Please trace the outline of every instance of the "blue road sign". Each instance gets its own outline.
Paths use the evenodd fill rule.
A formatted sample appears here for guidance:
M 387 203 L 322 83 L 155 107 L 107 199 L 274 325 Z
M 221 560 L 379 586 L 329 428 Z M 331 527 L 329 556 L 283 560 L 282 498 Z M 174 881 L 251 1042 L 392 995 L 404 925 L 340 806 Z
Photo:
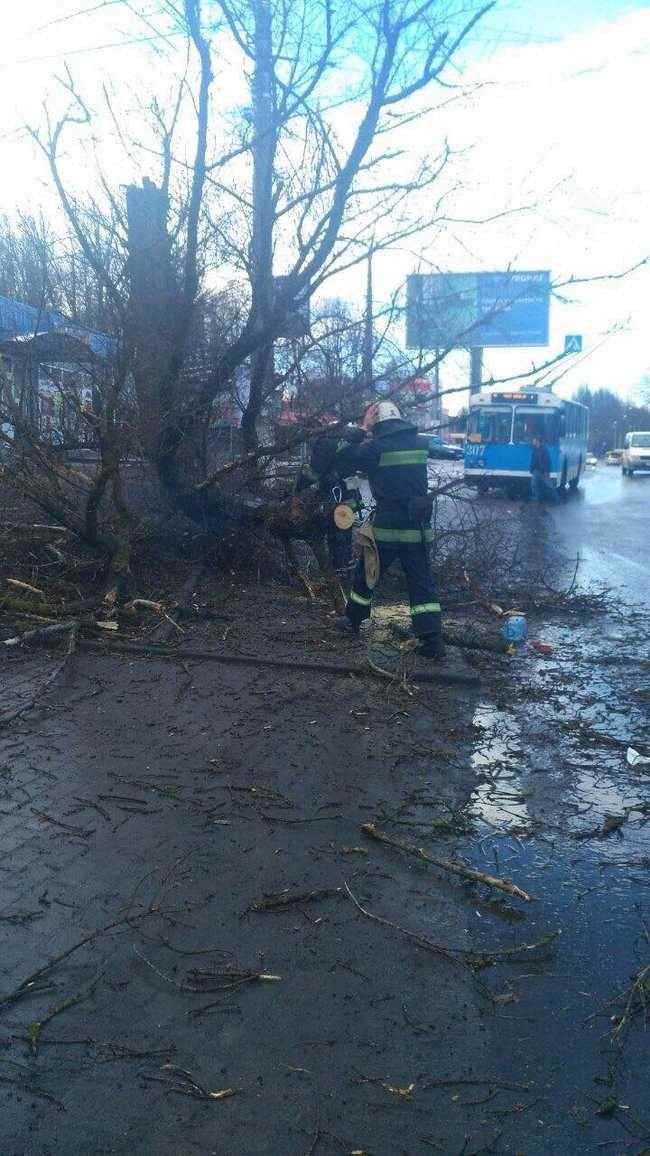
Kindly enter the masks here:
M 546 271 L 512 271 L 468 274 L 413 274 L 407 281 L 407 348 L 440 349 L 478 347 L 523 347 L 549 345 L 550 272 Z
M 565 354 L 572 354 L 582 352 L 582 335 L 574 335 L 565 335 L 564 350 Z

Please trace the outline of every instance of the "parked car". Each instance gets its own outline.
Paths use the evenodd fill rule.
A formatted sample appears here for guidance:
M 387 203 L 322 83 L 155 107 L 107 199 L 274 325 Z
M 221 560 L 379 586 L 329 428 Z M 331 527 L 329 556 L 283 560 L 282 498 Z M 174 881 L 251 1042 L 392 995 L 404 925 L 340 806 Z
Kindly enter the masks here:
M 622 475 L 632 476 L 635 470 L 650 470 L 650 431 L 631 431 L 626 435 L 621 460 Z
M 449 450 L 452 455 L 454 460 L 458 460 L 462 461 L 464 458 L 464 446 L 457 444 L 445 443 L 445 448 Z
M 596 456 L 592 454 L 588 454 L 585 459 L 585 463 L 587 466 L 594 467 L 598 465 L 598 460 Z
M 432 457 L 443 460 L 460 460 L 463 456 L 463 452 L 462 447 L 443 443 L 442 438 L 438 435 L 429 435 L 429 441 L 430 453 Z
M 623 453 L 622 449 L 609 450 L 605 455 L 605 464 L 615 466 L 621 465 L 621 460 Z

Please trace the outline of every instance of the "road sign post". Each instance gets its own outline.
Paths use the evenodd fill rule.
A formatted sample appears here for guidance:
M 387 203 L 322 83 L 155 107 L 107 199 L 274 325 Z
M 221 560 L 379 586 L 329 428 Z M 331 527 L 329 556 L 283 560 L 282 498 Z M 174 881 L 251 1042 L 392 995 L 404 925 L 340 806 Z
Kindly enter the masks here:
M 564 354 L 571 354 L 580 353 L 582 350 L 582 335 L 573 334 L 565 336 L 564 349 Z

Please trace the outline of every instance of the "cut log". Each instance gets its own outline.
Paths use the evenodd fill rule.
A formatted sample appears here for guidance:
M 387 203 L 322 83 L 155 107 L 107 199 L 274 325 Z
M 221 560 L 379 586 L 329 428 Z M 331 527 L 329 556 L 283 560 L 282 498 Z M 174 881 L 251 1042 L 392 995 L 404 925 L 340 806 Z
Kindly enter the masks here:
M 21 580 L 12 578 L 6 580 L 8 585 L 19 591 L 23 591 L 28 594 L 35 595 L 39 598 L 46 598 L 45 591 Z
M 10 612 L 14 614 L 28 613 L 29 614 L 37 614 L 43 617 L 51 617 L 58 616 L 57 608 L 37 597 L 21 597 L 17 595 L 4 594 L 0 594 L 0 612 Z
M 77 619 L 33 629 L 15 637 L 5 640 L 0 644 L 9 647 L 16 647 L 28 643 L 47 643 L 71 631 L 77 631 L 84 621 L 83 619 Z M 88 618 L 87 623 L 94 621 Z
M 449 645 L 463 648 L 474 649 L 504 654 L 508 652 L 509 645 L 495 626 L 486 624 L 480 624 L 467 620 L 456 620 L 448 618 L 443 612 L 443 633 L 444 641 Z
M 68 618 L 72 615 L 76 615 L 80 611 L 90 611 L 98 607 L 98 599 L 94 598 L 81 599 L 65 604 L 53 604 L 34 598 L 24 598 L 7 594 L 0 594 L 0 612 L 33 615 L 37 615 L 46 618 Z
M 509 645 L 501 634 L 499 628 L 490 623 L 477 622 L 470 619 L 456 619 L 448 617 L 443 606 L 442 619 L 442 630 L 445 643 L 451 646 L 503 654 L 507 654 L 509 650 Z M 405 621 L 394 620 L 388 624 L 393 633 L 401 639 L 409 638 L 409 633 Z M 403 613 L 406 615 L 406 606 Z
M 527 902 L 531 902 L 533 897 L 509 880 L 487 874 L 476 870 L 457 860 L 430 854 L 423 849 L 412 843 L 387 834 L 378 829 L 372 822 L 361 825 L 362 832 L 368 837 L 401 851 L 415 856 L 424 861 L 449 872 L 505 892 Z

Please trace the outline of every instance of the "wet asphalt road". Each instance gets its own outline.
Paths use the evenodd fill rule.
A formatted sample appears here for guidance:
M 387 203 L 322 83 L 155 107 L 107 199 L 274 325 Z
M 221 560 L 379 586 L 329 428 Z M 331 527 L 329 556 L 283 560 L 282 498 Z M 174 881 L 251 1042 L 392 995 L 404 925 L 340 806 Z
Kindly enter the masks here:
M 549 960 L 504 976 L 514 1001 L 499 1014 L 489 1048 L 494 1067 L 512 1079 L 525 1079 L 536 1092 L 533 1106 L 511 1121 L 512 1134 L 501 1136 L 494 1150 L 536 1156 L 610 1152 L 618 1156 L 647 1154 L 650 1129 L 647 1110 L 648 1052 L 640 1005 L 617 1035 L 616 1028 L 629 996 L 631 980 L 649 961 L 650 776 L 630 770 L 625 758 L 628 744 L 650 753 L 650 645 L 649 640 L 650 474 L 626 480 L 618 469 L 599 466 L 588 473 L 578 492 L 543 510 L 491 496 L 483 501 L 503 503 L 503 512 L 534 529 L 550 568 L 549 585 L 560 591 L 569 587 L 578 554 L 580 559 L 575 591 L 608 588 L 601 613 L 566 620 L 552 608 L 529 619 L 530 634 L 553 647 L 552 657 L 536 665 L 522 653 L 500 694 L 486 695 L 473 720 L 485 730 L 473 758 L 478 784 L 471 807 L 479 833 L 461 848 L 482 870 L 494 862 L 538 898 L 526 917 L 526 932 L 534 939 L 555 929 L 560 933 Z M 613 837 L 598 834 L 608 815 L 624 821 Z M 558 545 L 564 561 L 554 561 L 553 545 Z
M 155 1156 L 305 1155 L 462 1156 L 640 1156 L 650 1142 L 647 1033 L 637 1012 L 616 1044 L 611 1022 L 632 975 L 649 960 L 650 775 L 630 772 L 624 759 L 627 741 L 650 753 L 648 621 L 625 610 L 625 604 L 648 602 L 646 531 L 650 477 L 623 481 L 618 470 L 599 467 L 561 506 L 540 511 L 490 495 L 485 506 L 520 523 L 533 540 L 557 539 L 568 561 L 580 552 L 579 583 L 614 586 L 624 610 L 591 617 L 531 616 L 531 634 L 554 647 L 548 660 L 529 652 L 484 667 L 484 688 L 463 694 L 440 687 L 420 698 L 377 684 L 282 678 L 241 668 L 182 669 L 160 663 L 80 657 L 38 708 L 3 735 L 0 750 L 2 990 L 8 991 L 36 966 L 124 912 L 152 915 L 143 927 L 133 922 L 60 963 L 52 975 L 52 989 L 3 1008 L 1 1156 L 65 1156 L 93 1152 Z M 228 605 L 229 625 L 210 626 L 209 645 L 327 655 L 336 644 L 312 607 L 261 589 Z M 537 897 L 532 905 L 503 904 L 363 839 L 359 824 L 370 819 L 416 844 L 465 857 L 481 870 L 509 876 Z M 507 956 L 476 976 L 363 915 L 338 892 L 265 915 L 249 906 L 267 892 L 342 887 L 346 880 L 368 910 L 445 946 L 500 953 L 561 931 L 549 952 Z M 199 969 L 220 967 L 225 962 L 269 969 L 283 981 L 228 991 L 219 1006 L 195 1016 L 212 997 L 197 991 Z M 84 998 L 45 1026 L 38 1052 L 28 1046 L 27 1029 L 51 1006 L 80 993 Z M 212 1103 L 188 1096 L 172 1074 L 181 1071 L 235 1096 Z M 472 833 L 459 839 L 431 823 L 464 814 Z M 608 812 L 628 816 L 620 831 L 602 840 L 596 833 Z M 499 998 L 493 1006 L 475 980 Z
M 580 577 L 583 582 L 590 581 L 616 588 L 627 601 L 650 603 L 650 473 L 636 475 L 631 478 L 623 477 L 619 468 L 601 465 L 588 471 L 577 493 L 568 495 L 552 513 L 560 541 L 568 553 L 580 553 L 581 560 Z

